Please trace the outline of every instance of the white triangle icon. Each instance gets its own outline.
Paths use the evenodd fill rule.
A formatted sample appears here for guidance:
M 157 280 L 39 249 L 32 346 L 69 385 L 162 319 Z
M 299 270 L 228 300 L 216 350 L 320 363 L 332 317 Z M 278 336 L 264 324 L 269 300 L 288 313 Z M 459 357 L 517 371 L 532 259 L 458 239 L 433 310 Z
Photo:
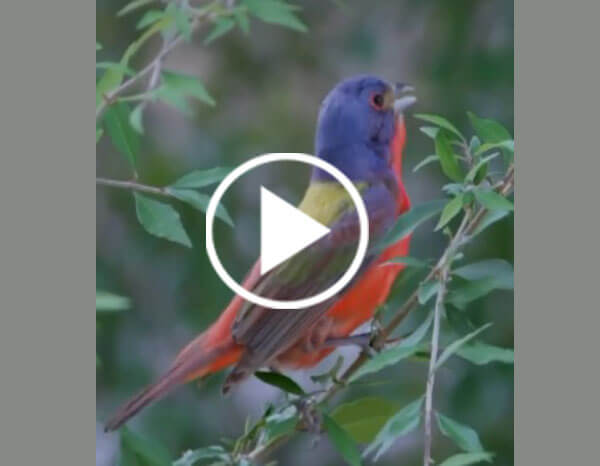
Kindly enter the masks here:
M 261 268 L 261 275 L 266 273 L 303 249 L 307 247 L 329 233 L 330 229 L 326 227 L 268 190 L 261 185 L 261 199 L 260 203 L 261 219 L 260 246 Z

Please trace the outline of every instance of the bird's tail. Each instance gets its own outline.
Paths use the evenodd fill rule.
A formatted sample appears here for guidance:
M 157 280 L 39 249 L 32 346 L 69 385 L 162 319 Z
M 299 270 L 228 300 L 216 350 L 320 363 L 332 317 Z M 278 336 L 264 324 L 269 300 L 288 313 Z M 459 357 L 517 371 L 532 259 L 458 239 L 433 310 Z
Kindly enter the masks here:
M 170 391 L 183 383 L 211 374 L 235 362 L 239 357 L 241 350 L 230 338 L 218 347 L 206 348 L 206 334 L 202 334 L 184 348 L 172 365 L 170 369 L 155 382 L 148 386 L 123 405 L 106 424 L 105 431 L 113 431 L 117 429 L 151 403 L 167 395 Z
M 163 397 L 175 388 L 183 383 L 214 373 L 236 362 L 240 359 L 243 349 L 240 345 L 236 344 L 232 335 L 232 326 L 238 311 L 244 302 L 241 297 L 235 296 L 214 324 L 185 347 L 178 355 L 168 371 L 155 382 L 147 387 L 122 406 L 108 422 L 105 427 L 105 431 L 112 431 L 117 429 L 149 404 Z M 260 263 L 256 262 L 243 284 L 249 289 L 254 285 L 260 276 Z
M 240 297 L 236 296 L 211 327 L 188 344 L 178 355 L 168 371 L 155 382 L 147 387 L 122 406 L 108 422 L 105 427 L 105 431 L 112 431 L 117 429 L 149 404 L 163 397 L 176 387 L 184 383 L 216 372 L 236 362 L 241 356 L 242 348 L 234 342 L 231 331 L 237 312 L 243 301 Z

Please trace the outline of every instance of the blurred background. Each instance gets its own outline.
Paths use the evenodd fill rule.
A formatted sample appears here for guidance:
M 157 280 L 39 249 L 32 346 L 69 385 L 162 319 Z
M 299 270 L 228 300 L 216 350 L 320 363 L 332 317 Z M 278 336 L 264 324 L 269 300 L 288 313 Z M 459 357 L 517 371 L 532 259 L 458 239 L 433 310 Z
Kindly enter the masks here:
M 513 2 L 509 0 L 420 0 L 342 1 L 303 0 L 300 16 L 309 29 L 307 35 L 253 21 L 249 37 L 236 30 L 206 47 L 201 40 L 207 29 L 169 55 L 164 67 L 200 77 L 217 102 L 215 108 L 195 103 L 191 119 L 162 103 L 150 104 L 144 116 L 145 133 L 139 169 L 141 181 L 151 185 L 165 185 L 191 170 L 235 165 L 264 152 L 313 152 L 313 132 L 320 101 L 336 82 L 349 75 L 369 73 L 412 84 L 420 100 L 412 111 L 444 115 L 470 136 L 467 109 L 483 117 L 496 119 L 513 133 Z M 118 457 L 118 435 L 102 434 L 102 423 L 120 403 L 165 370 L 178 350 L 212 321 L 232 296 L 210 266 L 204 247 L 204 216 L 181 202 L 176 205 L 194 245 L 192 250 L 147 234 L 137 222 L 131 193 L 99 186 L 97 190 L 97 288 L 131 298 L 131 310 L 98 317 L 97 347 L 100 363 L 97 369 L 97 466 L 114 465 Z M 131 421 L 130 428 L 164 444 L 175 458 L 187 449 L 213 444 L 241 434 L 246 418 L 261 415 L 265 402 L 281 396 L 277 390 L 252 379 L 224 400 L 219 393 L 223 373 L 197 384 L 187 385 Z M 435 404 L 443 412 L 477 429 L 485 449 L 496 453 L 494 465 L 513 465 L 513 367 L 499 364 L 475 366 L 455 357 L 437 378 Z M 305 188 L 308 171 L 280 165 L 243 179 L 224 201 L 237 225 L 235 229 L 219 224 L 219 253 L 230 273 L 240 278 L 255 258 L 258 230 L 256 212 L 258 198 L 248 194 L 258 178 L 293 198 Z M 414 205 L 438 197 L 444 181 L 437 165 L 430 165 L 413 175 L 412 168 L 433 150 L 432 141 L 418 130 L 419 122 L 407 116 L 408 137 L 403 176 Z M 411 359 L 387 370 L 384 383 L 348 388 L 338 401 L 376 394 L 405 404 L 424 392 L 427 363 Z M 119 0 L 97 0 L 96 34 L 105 60 L 118 60 L 126 46 L 140 34 L 135 28 L 138 14 L 117 18 L 115 14 L 126 2 Z M 497 291 L 469 305 L 468 314 L 473 323 L 495 322 L 484 340 L 500 346 L 513 348 L 513 295 L 507 291 Z M 313 446 L 310 436 L 300 435 L 274 455 L 281 465 L 344 464 L 325 439 Z M 513 232 L 512 217 L 495 224 L 467 252 L 469 259 L 500 258 L 513 262 Z M 377 464 L 420 464 L 422 431 L 417 431 L 399 441 Z M 127 180 L 130 169 L 105 137 L 97 147 L 97 175 Z M 445 245 L 443 235 L 432 232 L 431 221 L 414 234 L 411 255 L 423 258 L 436 257 Z M 436 435 L 433 456 L 445 458 L 456 449 L 442 435 Z M 405 290 L 420 277 L 408 276 L 398 282 L 394 300 L 400 303 Z M 312 386 L 307 371 L 289 374 L 303 386 Z M 146 63 L 157 50 L 152 43 L 138 59 L 137 66 Z M 320 372 L 334 364 L 335 355 L 312 372 Z M 349 363 L 355 351 L 347 348 L 343 353 Z

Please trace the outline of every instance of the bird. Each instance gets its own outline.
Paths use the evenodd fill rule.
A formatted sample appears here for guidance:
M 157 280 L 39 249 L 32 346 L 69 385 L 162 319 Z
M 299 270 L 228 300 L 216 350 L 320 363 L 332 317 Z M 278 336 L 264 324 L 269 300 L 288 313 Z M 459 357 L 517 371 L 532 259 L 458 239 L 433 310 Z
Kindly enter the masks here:
M 116 430 L 149 404 L 165 396 L 178 386 L 233 366 L 221 387 L 224 395 L 263 366 L 282 371 L 313 367 L 335 350 L 337 344 L 328 344 L 351 336 L 356 329 L 373 318 L 375 312 L 386 300 L 394 281 L 405 265 L 390 259 L 409 255 L 410 234 L 380 251 L 372 246 L 389 231 L 399 217 L 410 209 L 410 200 L 402 180 L 402 157 L 406 139 L 404 111 L 417 101 L 409 85 L 389 82 L 375 75 L 359 75 L 342 80 L 326 95 L 319 109 L 315 138 L 315 155 L 332 164 L 346 175 L 358 189 L 368 211 L 370 244 L 357 274 L 345 289 L 324 302 L 299 310 L 279 310 L 265 308 L 235 296 L 212 325 L 183 348 L 163 375 L 124 404 L 104 426 L 107 432 Z M 359 228 L 357 212 L 346 189 L 325 171 L 314 166 L 305 194 L 297 208 L 331 229 L 326 236 L 261 276 L 260 258 L 245 277 L 243 287 L 261 296 L 279 300 L 291 300 L 305 298 L 329 287 L 339 279 L 351 262 L 358 242 Z

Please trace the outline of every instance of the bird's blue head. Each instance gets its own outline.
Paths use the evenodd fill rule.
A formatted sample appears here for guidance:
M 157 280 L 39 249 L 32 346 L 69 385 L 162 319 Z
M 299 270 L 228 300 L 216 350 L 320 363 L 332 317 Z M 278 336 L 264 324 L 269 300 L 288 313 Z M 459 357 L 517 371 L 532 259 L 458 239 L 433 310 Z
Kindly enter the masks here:
M 396 115 L 415 101 L 414 97 L 408 95 L 396 100 L 397 94 L 408 88 L 399 84 L 393 85 L 375 76 L 363 75 L 346 79 L 332 89 L 322 103 L 319 114 L 315 142 L 316 156 L 330 162 L 354 181 L 369 181 L 385 175 L 390 169 L 390 145 L 394 136 Z M 320 169 L 314 169 L 313 180 L 328 180 L 332 178 Z

